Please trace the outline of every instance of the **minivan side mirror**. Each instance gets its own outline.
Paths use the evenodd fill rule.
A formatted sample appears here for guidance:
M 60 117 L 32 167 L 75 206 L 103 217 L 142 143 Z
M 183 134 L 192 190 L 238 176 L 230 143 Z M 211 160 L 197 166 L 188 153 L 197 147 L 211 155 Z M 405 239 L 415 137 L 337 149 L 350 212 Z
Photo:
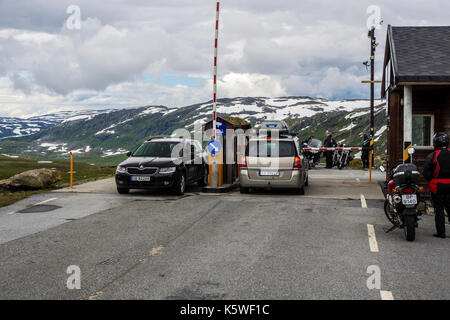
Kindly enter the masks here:
M 126 153 L 127 157 L 129 157 L 133 154 L 131 153 L 133 152 L 129 151 Z

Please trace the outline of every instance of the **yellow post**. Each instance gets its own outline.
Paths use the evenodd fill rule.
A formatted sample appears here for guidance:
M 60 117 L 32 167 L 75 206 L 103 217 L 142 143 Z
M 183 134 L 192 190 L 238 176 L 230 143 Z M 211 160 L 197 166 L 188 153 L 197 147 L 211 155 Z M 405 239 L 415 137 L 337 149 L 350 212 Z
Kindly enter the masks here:
M 70 187 L 72 190 L 73 186 L 73 152 L 70 152 Z
M 369 162 L 369 184 L 372 184 L 372 161 L 374 153 L 373 147 L 374 143 L 373 137 L 370 142 L 371 149 L 369 157 L 370 157 Z

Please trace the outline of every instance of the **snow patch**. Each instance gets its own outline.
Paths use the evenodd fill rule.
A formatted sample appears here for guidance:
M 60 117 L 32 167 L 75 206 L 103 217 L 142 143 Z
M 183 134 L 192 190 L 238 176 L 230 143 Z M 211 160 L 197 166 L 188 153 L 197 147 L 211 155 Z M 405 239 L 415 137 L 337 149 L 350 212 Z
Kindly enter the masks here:
M 350 125 L 346 127 L 341 129 L 342 130 L 338 130 L 340 131 L 338 132 L 347 131 L 357 126 L 355 125 L 357 124 L 351 123 Z
M 101 156 L 102 158 L 111 156 L 118 155 L 126 153 L 126 150 L 120 148 L 115 151 L 109 150 L 104 151 L 102 156 Z
M 15 155 L 1 154 L 4 156 L 11 158 L 18 158 L 20 157 Z
M 375 134 L 375 137 L 379 136 L 384 133 L 387 129 L 387 125 L 385 125 L 379 129 Z

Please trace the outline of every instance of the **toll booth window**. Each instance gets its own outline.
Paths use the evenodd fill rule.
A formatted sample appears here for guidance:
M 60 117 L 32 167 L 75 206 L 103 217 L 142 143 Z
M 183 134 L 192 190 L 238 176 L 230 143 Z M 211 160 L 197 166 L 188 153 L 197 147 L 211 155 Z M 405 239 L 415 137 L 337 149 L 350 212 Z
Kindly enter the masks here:
M 433 127 L 433 116 L 429 115 L 413 115 L 412 128 L 413 133 L 412 138 L 412 144 L 416 146 L 432 146 Z
M 246 149 L 246 156 L 255 157 L 292 157 L 296 156 L 296 150 L 295 145 L 293 141 L 250 141 Z

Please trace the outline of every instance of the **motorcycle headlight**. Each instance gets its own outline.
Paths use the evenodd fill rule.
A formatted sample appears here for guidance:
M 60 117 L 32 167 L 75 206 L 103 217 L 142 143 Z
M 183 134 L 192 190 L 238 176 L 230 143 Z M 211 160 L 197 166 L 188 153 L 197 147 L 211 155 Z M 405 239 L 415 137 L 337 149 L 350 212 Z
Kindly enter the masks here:
M 118 166 L 116 170 L 117 173 L 126 173 L 126 168 L 121 166 Z
M 168 167 L 164 168 L 160 168 L 159 170 L 159 173 L 164 174 L 174 173 L 176 171 L 176 167 Z

